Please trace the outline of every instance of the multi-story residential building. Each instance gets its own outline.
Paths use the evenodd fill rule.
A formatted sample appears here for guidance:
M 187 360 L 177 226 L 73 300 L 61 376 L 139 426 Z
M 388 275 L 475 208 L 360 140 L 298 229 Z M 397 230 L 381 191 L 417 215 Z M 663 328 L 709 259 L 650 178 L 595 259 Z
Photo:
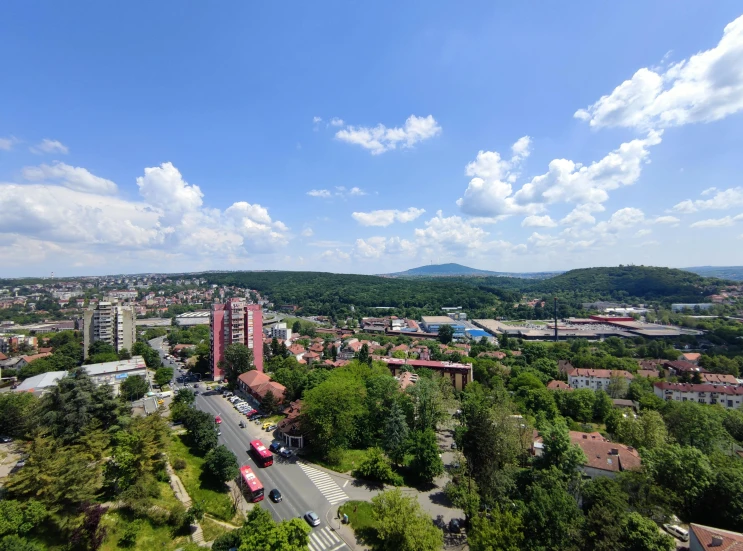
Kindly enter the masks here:
M 288 328 L 286 323 L 278 323 L 271 328 L 271 338 L 283 339 L 285 341 L 291 341 L 292 333 L 292 329 Z
M 623 377 L 629 381 L 633 379 L 633 375 L 630 372 L 623 370 L 591 369 L 585 368 L 573 368 L 567 372 L 569 386 L 575 389 L 584 388 L 588 388 L 595 391 L 600 390 L 606 391 L 612 378 L 617 377 Z
M 136 333 L 135 314 L 131 308 L 102 301 L 94 308 L 89 309 L 84 312 L 83 332 L 84 336 L 84 357 L 87 358 L 89 346 L 96 341 L 103 341 L 109 343 L 118 351 L 125 349 L 130 350 L 136 341 Z
M 704 383 L 700 384 L 686 383 L 674 383 L 663 381 L 654 384 L 654 391 L 657 396 L 664 400 L 687 401 L 693 401 L 702 404 L 707 404 L 712 405 L 717 404 L 729 409 L 739 408 L 743 402 L 743 386 L 737 385 L 716 384 Z
M 262 310 L 260 305 L 247 303 L 244 298 L 232 298 L 223 304 L 213 304 L 211 314 L 210 362 L 214 376 L 214 380 L 220 380 L 224 377 L 219 365 L 224 356 L 224 348 L 231 344 L 240 343 L 252 350 L 255 368 L 259 371 L 263 372 L 263 347 Z

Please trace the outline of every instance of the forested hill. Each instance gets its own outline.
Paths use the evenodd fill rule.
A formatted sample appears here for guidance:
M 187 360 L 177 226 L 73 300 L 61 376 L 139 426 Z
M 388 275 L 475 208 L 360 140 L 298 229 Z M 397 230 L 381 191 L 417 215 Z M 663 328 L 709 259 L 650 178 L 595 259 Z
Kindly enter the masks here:
M 465 276 L 484 277 L 488 276 L 501 277 L 512 277 L 532 279 L 540 279 L 554 276 L 563 272 L 535 272 L 531 273 L 507 272 L 499 272 L 477 269 L 455 263 L 428 265 L 410 269 L 403 272 L 385 274 L 390 277 L 452 277 Z
M 580 269 L 573 270 L 549 279 L 538 282 L 532 289 L 536 291 L 555 293 L 572 291 L 594 298 L 610 298 L 615 300 L 633 298 L 639 298 L 648 301 L 689 302 L 703 302 L 704 297 L 713 293 L 724 282 L 718 279 L 706 278 L 684 270 L 657 267 L 635 266 L 621 266 Z
M 413 317 L 440 312 L 443 306 L 460 306 L 473 317 L 509 316 L 513 314 L 513 305 L 525 295 L 533 298 L 559 296 L 562 304 L 571 304 L 573 308 L 579 308 L 581 302 L 600 300 L 651 302 L 703 302 L 705 296 L 715 293 L 721 282 L 681 270 L 635 266 L 580 269 L 542 280 L 501 277 L 460 277 L 413 279 L 311 272 L 238 272 L 197 274 L 212 283 L 238 285 L 254 289 L 269 296 L 276 305 L 296 304 L 307 313 L 341 317 L 390 313 L 378 307 L 393 307 L 395 313 Z

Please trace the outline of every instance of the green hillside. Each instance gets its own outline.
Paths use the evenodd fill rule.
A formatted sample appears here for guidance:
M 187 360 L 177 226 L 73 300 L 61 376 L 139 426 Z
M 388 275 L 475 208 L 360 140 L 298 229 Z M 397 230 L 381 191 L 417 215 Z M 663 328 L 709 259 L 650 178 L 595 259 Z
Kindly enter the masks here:
M 546 280 L 541 281 L 533 286 L 532 290 L 551 293 L 568 292 L 577 293 L 589 299 L 610 299 L 619 300 L 633 298 L 643 299 L 647 301 L 684 302 L 700 302 L 723 282 L 719 280 L 708 278 L 683 270 L 657 267 L 635 266 L 621 266 L 617 267 L 602 267 L 573 270 Z
M 510 316 L 514 314 L 513 307 L 524 294 L 534 297 L 558 295 L 566 309 L 562 315 L 573 315 L 580 307 L 581 302 L 600 300 L 655 302 L 702 302 L 705 296 L 714 293 L 720 282 L 680 270 L 639 266 L 621 266 L 574 270 L 545 280 L 523 279 L 504 277 L 459 277 L 414 279 L 313 272 L 240 272 L 199 274 L 211 283 L 230 284 L 251 288 L 269 296 L 276 305 L 295 304 L 308 313 L 332 316 L 336 318 L 393 313 L 414 317 L 440 313 L 443 306 L 460 306 L 473 317 Z M 393 307 L 391 311 L 382 310 L 378 307 Z

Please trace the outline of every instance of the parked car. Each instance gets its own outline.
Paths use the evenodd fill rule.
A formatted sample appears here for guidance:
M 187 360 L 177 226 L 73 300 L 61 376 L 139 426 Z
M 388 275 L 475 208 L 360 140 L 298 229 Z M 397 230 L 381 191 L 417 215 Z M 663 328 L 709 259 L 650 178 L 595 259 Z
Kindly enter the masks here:
M 669 534 L 678 539 L 685 542 L 689 540 L 689 535 L 688 531 L 678 525 L 664 524 L 663 527 Z
M 308 523 L 309 524 L 314 527 L 318 526 L 320 523 L 320 519 L 318 515 L 314 512 L 313 511 L 309 511 L 304 514 L 304 518 Z
M 246 426 L 245 422 L 241 420 L 239 423 L 239 427 L 241 428 L 245 428 Z
M 461 532 L 461 524 L 459 520 L 460 519 L 454 519 L 454 518 L 449 521 L 448 529 L 449 527 L 449 532 L 457 534 Z
M 272 424 L 271 422 L 264 422 L 262 426 L 262 429 L 265 430 L 269 428 Z
M 0 443 L 9 443 L 13 441 L 13 440 L 11 437 L 7 436 L 0 436 Z
M 282 443 L 278 441 L 273 441 L 269 446 L 269 450 L 274 453 L 278 453 L 281 448 L 282 450 Z
M 280 455 L 285 458 L 290 458 L 293 454 L 293 453 L 290 449 L 286 448 L 281 448 L 279 451 L 279 455 Z
M 215 422 L 216 424 L 220 424 L 222 423 L 222 419 L 218 414 L 215 418 Z
M 266 430 L 268 431 L 266 432 L 271 432 L 277 429 L 277 425 L 275 424 L 271 424 Z
M 277 503 L 282 501 L 282 496 L 279 490 L 277 489 L 272 489 L 269 494 L 269 498 L 274 502 Z
M 456 442 L 452 442 L 450 447 L 452 450 L 456 450 L 457 449 L 457 445 Z

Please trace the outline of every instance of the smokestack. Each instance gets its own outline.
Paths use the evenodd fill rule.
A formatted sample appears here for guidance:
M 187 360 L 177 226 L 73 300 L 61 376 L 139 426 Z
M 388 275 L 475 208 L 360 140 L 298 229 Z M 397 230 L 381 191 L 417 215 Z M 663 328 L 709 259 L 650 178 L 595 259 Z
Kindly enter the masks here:
M 554 324 L 555 322 L 554 329 L 554 341 L 557 342 L 558 340 L 558 336 L 557 315 L 557 297 L 554 297 Z

